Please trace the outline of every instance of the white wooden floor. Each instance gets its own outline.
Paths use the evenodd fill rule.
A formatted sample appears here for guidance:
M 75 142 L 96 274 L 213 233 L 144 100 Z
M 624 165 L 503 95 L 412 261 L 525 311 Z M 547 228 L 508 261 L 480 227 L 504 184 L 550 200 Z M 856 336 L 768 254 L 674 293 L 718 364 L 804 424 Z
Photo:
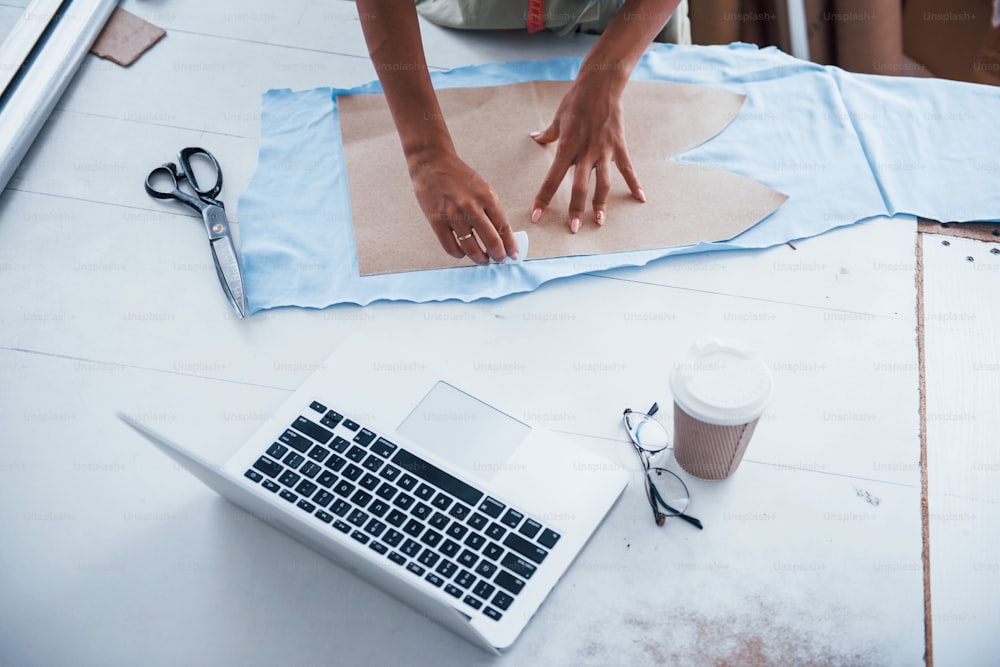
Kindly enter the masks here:
M 141 185 L 146 172 L 187 145 L 202 145 L 216 153 L 227 175 L 222 197 L 237 220 L 236 200 L 256 166 L 259 95 L 269 87 L 351 86 L 374 79 L 352 2 L 128 0 L 121 6 L 167 29 L 168 36 L 127 70 L 90 56 L 0 201 L 0 422 L 9 428 L 0 439 L 0 665 L 437 664 L 919 664 L 925 650 L 915 272 L 915 224 L 912 220 L 878 220 L 770 251 L 680 258 L 643 268 L 561 281 L 530 294 L 484 303 L 401 304 L 270 311 L 236 322 L 222 297 L 198 220 L 147 196 Z M 127 431 L 113 416 L 123 409 L 221 462 L 341 340 L 353 333 L 394 332 L 432 365 L 486 376 L 504 389 L 514 414 L 557 430 L 629 467 L 636 477 L 593 540 L 508 655 L 493 660 L 354 576 L 228 505 Z M 760 351 L 776 373 L 776 395 L 736 476 L 721 484 L 690 480 L 694 512 L 707 524 L 702 533 L 676 522 L 658 530 L 648 519 L 637 468 L 620 426 L 621 409 L 668 403 L 667 374 L 692 341 L 708 335 L 741 339 Z M 995 373 L 981 372 L 973 394 L 969 382 L 942 379 L 929 414 L 974 414 L 974 425 L 944 418 L 929 423 L 932 513 L 975 513 L 977 522 L 931 522 L 935 649 L 938 664 L 985 664 L 996 653 L 997 524 L 993 449 Z M 499 60 L 584 54 L 591 41 L 538 35 L 462 35 L 428 27 L 424 36 L 430 64 L 441 68 Z M 996 364 L 996 318 L 960 321 L 963 343 L 946 347 L 955 367 Z M 962 312 L 979 312 L 979 280 L 996 274 L 962 265 Z M 953 252 L 931 280 L 954 281 Z

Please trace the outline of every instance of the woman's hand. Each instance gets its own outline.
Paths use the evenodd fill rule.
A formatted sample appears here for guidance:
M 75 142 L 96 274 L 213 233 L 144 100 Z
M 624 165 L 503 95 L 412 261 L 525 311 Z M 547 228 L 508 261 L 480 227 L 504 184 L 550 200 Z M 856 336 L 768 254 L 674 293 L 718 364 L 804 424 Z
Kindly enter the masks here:
M 573 180 L 568 216 L 568 227 L 573 234 L 579 231 L 585 210 L 592 172 L 596 173 L 592 201 L 593 220 L 601 226 L 607 219 L 606 206 L 612 183 L 612 163 L 617 168 L 634 198 L 644 203 L 645 195 L 631 162 L 625 140 L 622 95 L 625 83 L 613 72 L 582 72 L 565 96 L 557 110 L 553 122 L 543 131 L 531 135 L 538 143 L 545 144 L 558 141 L 554 160 L 535 198 L 531 219 L 535 224 L 539 221 L 572 166 Z
M 517 259 L 517 243 L 495 192 L 483 179 L 451 150 L 441 148 L 430 153 L 424 152 L 414 159 L 409 160 L 410 174 L 417 200 L 444 250 L 453 257 L 460 258 L 467 256 L 476 263 L 485 264 L 491 260 L 501 262 L 506 258 Z

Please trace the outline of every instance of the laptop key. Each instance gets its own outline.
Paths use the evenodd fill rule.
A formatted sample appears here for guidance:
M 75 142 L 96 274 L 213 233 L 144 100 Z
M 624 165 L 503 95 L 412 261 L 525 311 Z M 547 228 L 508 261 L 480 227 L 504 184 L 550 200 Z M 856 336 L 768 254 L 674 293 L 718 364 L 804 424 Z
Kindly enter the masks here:
M 493 596 L 493 604 L 505 611 L 510 607 L 510 603 L 514 601 L 514 598 L 502 591 L 497 591 L 497 594 Z
M 345 480 L 341 480 L 334 488 L 334 492 L 343 497 L 347 497 L 354 491 L 356 487 Z
M 322 404 L 316 401 L 311 402 L 309 407 L 315 411 L 321 413 L 326 412 L 327 408 Z
M 525 516 L 522 513 L 512 508 L 509 508 L 501 520 L 501 522 L 509 527 L 515 528 Z
M 343 453 L 350 446 L 350 442 L 344 438 L 340 436 L 335 436 L 334 440 L 330 443 L 330 447 L 337 452 Z
M 296 429 L 302 433 L 323 444 L 329 442 L 333 435 L 330 431 L 316 423 L 309 420 L 299 415 L 292 424 L 292 428 Z
M 329 523 L 333 520 L 333 516 L 323 510 L 318 510 L 315 514 L 315 516 L 325 523 Z
M 267 449 L 267 453 L 274 458 L 279 459 L 284 456 L 288 452 L 288 448 L 280 443 L 275 442 Z
M 377 500 L 368 507 L 368 511 L 375 516 L 380 517 L 384 516 L 386 512 L 390 509 L 390 506 L 386 503 L 380 500 Z
M 502 555 L 504 551 L 502 547 L 494 542 L 490 542 L 483 551 L 483 556 L 495 561 Z
M 351 533 L 351 537 L 362 544 L 366 544 L 370 539 L 368 536 L 357 530 L 355 530 Z
M 298 500 L 298 496 L 291 492 L 286 489 L 282 489 L 279 495 L 284 499 L 289 502 L 293 503 Z
M 280 441 L 303 453 L 309 450 L 314 444 L 310 439 L 287 428 L 279 438 Z
M 352 481 L 356 481 L 362 476 L 363 470 L 357 466 L 353 464 L 349 464 L 342 472 L 341 474 L 348 479 Z
M 372 541 L 369 545 L 369 547 L 378 553 L 384 555 L 388 551 L 388 547 L 377 541 Z
M 373 454 L 369 454 L 362 463 L 363 467 L 373 472 L 377 472 L 384 462 L 383 459 Z
M 302 455 L 295 452 L 289 452 L 282 461 L 291 468 L 297 468 L 305 459 Z
M 407 515 L 399 510 L 393 509 L 386 518 L 387 522 L 397 527 L 401 526 L 407 519 Z
M 417 479 L 408 474 L 404 474 L 398 481 L 399 486 L 405 490 L 409 491 L 413 489 L 417 484 Z
M 421 547 L 419 543 L 411 539 L 407 539 L 403 544 L 400 550 L 408 556 L 413 557 L 421 551 Z
M 464 603 L 474 608 L 474 609 L 478 609 L 482 606 L 482 602 L 468 594 L 463 600 Z
M 483 496 L 482 492 L 441 469 L 403 449 L 398 449 L 392 459 L 395 464 L 411 473 L 420 477 L 434 486 L 471 505 L 478 503 Z
M 379 486 L 380 480 L 375 476 L 367 472 L 361 479 L 359 483 L 364 488 L 370 491 L 374 489 Z
M 479 581 L 473 589 L 472 593 L 480 598 L 488 599 L 497 588 L 485 581 Z
M 461 546 L 457 543 L 451 540 L 446 540 L 440 547 L 440 551 L 449 557 L 452 557 L 461 550 Z
M 369 518 L 368 514 L 358 509 L 354 509 L 350 514 L 347 519 L 348 522 L 354 525 L 359 527 L 363 525 Z
M 439 554 L 428 548 L 422 551 L 418 561 L 422 564 L 428 567 L 433 567 L 440 558 Z
M 559 539 L 561 535 L 550 529 L 546 528 L 538 538 L 538 542 L 549 549 L 553 548 Z
M 443 530 L 444 528 L 450 521 L 447 516 L 439 512 L 435 512 L 433 516 L 430 518 L 429 522 L 431 526 L 439 530 Z
M 384 458 L 388 458 L 397 447 L 395 444 L 381 437 L 380 437 L 370 446 L 370 450 L 375 453 Z
M 391 465 L 387 465 L 382 468 L 380 475 L 384 478 L 390 481 L 394 481 L 398 477 L 401 472 L 399 468 Z
M 329 471 L 323 471 L 321 475 L 318 477 L 317 482 L 319 485 L 325 488 L 330 488 L 337 480 L 337 476 Z
M 330 508 L 331 512 L 338 516 L 342 517 L 346 515 L 351 508 L 350 504 L 342 500 L 338 499 Z
M 328 468 L 335 472 L 339 472 L 343 468 L 346 463 L 346 459 L 335 454 L 326 461 L 324 465 Z
M 503 542 L 504 545 L 535 563 L 540 564 L 548 554 L 546 550 L 538 546 L 518 535 L 511 532 Z
M 445 581 L 434 573 L 428 573 L 424 579 L 436 587 L 441 587 L 444 582 Z
M 398 507 L 403 510 L 406 510 L 414 503 L 415 499 L 407 494 L 401 493 L 392 501 L 394 505 Z
M 374 536 L 378 537 L 386 530 L 386 524 L 374 518 L 369 521 L 364 530 Z
M 454 522 L 447 528 L 446 532 L 448 535 L 456 539 L 460 539 L 468 532 L 468 528 L 462 524 Z
M 319 465 L 311 461 L 310 461 L 303 465 L 300 469 L 300 473 L 309 478 L 315 477 L 322 469 Z
M 494 518 L 498 518 L 506 506 L 498 500 L 488 496 L 483 500 L 478 509 L 483 512 Z
M 501 539 L 506 532 L 505 528 L 499 524 L 494 521 L 485 531 L 487 535 L 491 538 L 495 540 Z
M 475 575 L 466 570 L 462 570 L 455 578 L 455 583 L 463 588 L 467 589 L 471 587 L 476 580 Z
M 529 580 L 536 569 L 536 566 L 521 558 L 512 553 L 508 553 L 501 561 L 502 565 L 510 570 L 515 574 Z
M 422 500 L 427 500 L 433 496 L 435 492 L 434 488 L 426 484 L 421 483 L 414 493 L 416 496 Z
M 315 512 L 316 507 L 314 504 L 302 498 L 297 504 L 298 507 L 309 513 Z
M 251 468 L 246 471 L 243 475 L 254 482 L 260 482 L 264 477 L 257 471 Z
M 436 571 L 446 579 L 450 578 L 458 569 L 457 565 L 451 561 L 445 559 L 438 564 Z
M 431 529 L 427 529 L 421 538 L 423 543 L 430 547 L 436 547 L 442 538 L 441 534 Z
M 471 509 L 467 506 L 460 503 L 456 503 L 449 512 L 451 516 L 459 520 L 463 520 L 471 513 Z
M 393 529 L 389 529 L 385 534 L 382 539 L 388 544 L 393 547 L 397 546 L 405 537 L 402 533 Z
M 353 461 L 358 462 L 362 461 L 366 456 L 365 450 L 355 444 L 346 452 L 345 456 Z
M 351 529 L 349 525 L 339 519 L 334 521 L 332 525 L 339 531 L 344 533 L 348 533 Z
M 400 554 L 394 551 L 389 553 L 388 558 L 392 561 L 399 565 L 402 565 L 406 563 L 406 558 Z
M 408 534 L 415 537 L 423 531 L 424 527 L 422 523 L 415 519 L 410 519 L 403 528 L 403 531 Z
M 321 420 L 321 424 L 331 429 L 335 428 L 343 418 L 343 416 L 333 410 L 329 410 Z
M 518 532 L 529 538 L 534 538 L 542 527 L 540 523 L 532 519 L 527 519 L 521 527 Z
M 463 565 L 470 568 L 474 566 L 479 557 L 473 552 L 467 549 L 460 554 L 457 560 Z
M 354 436 L 353 441 L 367 448 L 375 438 L 376 434 L 367 429 L 363 428 Z
M 468 519 L 467 523 L 475 529 L 478 530 L 483 530 L 489 522 L 488 518 L 481 514 L 477 513 L 473 513 Z
M 316 445 L 309 451 L 308 456 L 312 459 L 320 463 L 321 463 L 329 456 L 331 452 L 328 448 L 318 445 Z
M 373 496 L 365 491 L 359 489 L 351 498 L 352 502 L 360 507 L 364 507 L 372 500 Z
M 321 490 L 313 496 L 313 501 L 320 507 L 324 508 L 328 506 L 335 498 L 335 496 L 329 492 L 325 490 Z
M 483 536 L 477 533 L 470 533 L 463 543 L 471 549 L 474 550 L 479 550 L 487 540 Z
M 497 566 L 484 559 L 479 564 L 474 571 L 481 576 L 487 579 L 493 576 L 497 569 Z
M 396 494 L 397 490 L 395 487 L 387 483 L 383 483 L 376 492 L 376 495 L 385 500 L 391 500 L 394 495 Z
M 285 469 L 280 464 L 262 455 L 253 465 L 253 467 L 265 475 L 272 478 L 277 477 Z
M 276 492 L 282 487 L 269 479 L 264 479 L 262 486 L 266 489 L 272 492 Z
M 462 594 L 462 590 L 458 588 L 451 584 L 448 584 L 444 590 L 449 594 L 456 598 L 460 598 Z
M 342 423 L 343 426 L 349 430 L 356 431 L 360 428 L 359 424 L 350 419 L 345 419 Z
M 291 487 L 295 485 L 299 480 L 301 478 L 300 475 L 290 470 L 286 470 L 279 478 L 279 482 L 283 485 L 287 487 Z
M 447 510 L 453 501 L 452 499 L 443 493 L 439 492 L 433 499 L 432 504 L 437 508 L 443 511 Z
M 483 614 L 492 619 L 498 621 L 502 618 L 502 614 L 496 610 L 488 606 L 483 610 Z
M 430 506 L 423 503 L 418 503 L 410 509 L 410 513 L 416 517 L 421 520 L 426 520 L 432 511 Z
M 510 593 L 516 595 L 522 590 L 525 582 L 506 571 L 503 570 L 495 576 L 494 583 L 499 587 L 504 589 Z
M 302 480 L 295 489 L 299 493 L 307 497 L 312 495 L 317 489 L 317 485 L 312 482 L 308 480 Z

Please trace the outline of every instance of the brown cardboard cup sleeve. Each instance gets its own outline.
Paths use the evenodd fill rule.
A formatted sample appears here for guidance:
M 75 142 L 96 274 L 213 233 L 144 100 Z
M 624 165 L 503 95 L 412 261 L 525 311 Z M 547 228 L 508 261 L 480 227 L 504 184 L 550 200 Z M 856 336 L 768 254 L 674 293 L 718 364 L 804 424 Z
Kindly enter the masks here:
M 738 468 L 758 422 L 773 394 L 773 377 L 769 369 L 754 351 L 741 343 L 709 339 L 697 343 L 674 367 L 670 379 L 674 402 L 674 458 L 687 473 L 702 479 L 719 480 L 727 478 Z

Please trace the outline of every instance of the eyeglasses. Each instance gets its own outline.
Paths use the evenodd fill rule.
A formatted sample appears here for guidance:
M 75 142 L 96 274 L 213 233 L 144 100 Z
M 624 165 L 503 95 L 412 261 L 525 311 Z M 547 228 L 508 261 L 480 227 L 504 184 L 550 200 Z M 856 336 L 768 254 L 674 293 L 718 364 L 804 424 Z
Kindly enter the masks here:
M 653 418 L 658 410 L 658 406 L 655 402 L 646 414 L 626 409 L 623 414 L 623 423 L 635 450 L 643 463 L 646 496 L 658 526 L 664 525 L 667 516 L 677 516 L 700 529 L 704 527 L 699 520 L 684 513 L 690 502 L 690 494 L 683 480 L 674 473 L 663 468 L 652 466 L 651 457 L 665 449 L 669 442 L 668 435 L 662 424 Z

